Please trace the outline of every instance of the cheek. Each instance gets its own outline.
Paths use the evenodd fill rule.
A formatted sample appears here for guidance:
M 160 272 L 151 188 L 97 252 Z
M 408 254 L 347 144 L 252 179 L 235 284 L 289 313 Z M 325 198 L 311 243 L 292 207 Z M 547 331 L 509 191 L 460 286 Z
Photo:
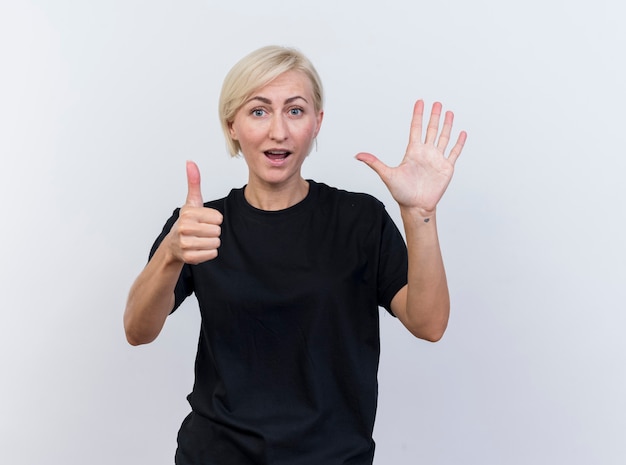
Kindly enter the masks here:
M 242 138 L 244 140 L 246 139 L 246 135 L 249 131 L 246 130 L 245 126 L 242 125 L 241 122 L 236 121 L 231 124 L 229 128 L 231 137 L 235 140 L 242 142 Z
M 262 142 L 265 138 L 265 134 L 261 128 L 241 127 L 242 126 L 235 128 L 235 133 L 238 141 L 240 145 L 245 146 L 257 145 Z
M 303 140 L 309 139 L 310 140 L 314 139 L 316 137 L 318 130 L 317 124 L 314 122 L 302 128 L 300 132 L 300 138 Z

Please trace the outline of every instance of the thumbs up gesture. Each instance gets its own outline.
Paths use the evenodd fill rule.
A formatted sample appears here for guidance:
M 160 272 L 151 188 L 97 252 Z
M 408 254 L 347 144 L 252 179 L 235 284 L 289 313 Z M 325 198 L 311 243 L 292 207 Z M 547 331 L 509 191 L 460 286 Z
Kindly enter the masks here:
M 223 218 L 222 214 L 217 210 L 204 207 L 200 185 L 200 174 L 198 166 L 194 162 L 188 161 L 186 168 L 187 172 L 188 192 L 185 204 L 180 210 L 179 216 L 170 233 L 170 251 L 176 259 L 188 264 L 198 264 L 216 258 L 220 244 L 221 225 Z

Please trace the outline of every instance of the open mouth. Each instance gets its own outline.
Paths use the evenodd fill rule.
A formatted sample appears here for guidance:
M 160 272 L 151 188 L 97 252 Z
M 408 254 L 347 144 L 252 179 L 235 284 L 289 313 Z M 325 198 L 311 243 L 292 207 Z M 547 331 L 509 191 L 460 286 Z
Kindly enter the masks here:
M 276 150 L 268 150 L 270 151 L 265 151 L 264 153 L 266 157 L 273 161 L 280 161 L 286 159 L 292 152 L 288 151 Z

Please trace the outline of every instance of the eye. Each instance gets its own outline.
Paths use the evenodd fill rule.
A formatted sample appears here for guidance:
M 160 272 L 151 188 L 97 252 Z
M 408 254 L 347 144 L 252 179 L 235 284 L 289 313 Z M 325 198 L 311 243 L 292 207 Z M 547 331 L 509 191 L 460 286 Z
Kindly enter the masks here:
M 251 115 L 257 117 L 261 117 L 265 115 L 265 110 L 260 108 L 256 108 L 252 110 L 251 111 Z
M 292 108 L 289 110 L 289 114 L 292 116 L 298 116 L 302 115 L 303 111 L 301 108 Z

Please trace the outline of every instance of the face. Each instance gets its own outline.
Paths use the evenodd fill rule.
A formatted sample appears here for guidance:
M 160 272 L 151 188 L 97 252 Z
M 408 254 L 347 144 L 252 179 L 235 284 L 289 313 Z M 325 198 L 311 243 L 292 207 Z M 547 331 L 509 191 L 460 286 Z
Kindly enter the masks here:
M 315 110 L 311 82 L 304 73 L 297 71 L 288 71 L 253 93 L 252 97 L 239 109 L 229 127 L 231 137 L 239 142 L 249 170 L 249 185 L 254 186 L 258 183 L 277 187 L 301 181 L 301 167 L 312 146 L 313 142 L 319 131 L 324 112 Z

